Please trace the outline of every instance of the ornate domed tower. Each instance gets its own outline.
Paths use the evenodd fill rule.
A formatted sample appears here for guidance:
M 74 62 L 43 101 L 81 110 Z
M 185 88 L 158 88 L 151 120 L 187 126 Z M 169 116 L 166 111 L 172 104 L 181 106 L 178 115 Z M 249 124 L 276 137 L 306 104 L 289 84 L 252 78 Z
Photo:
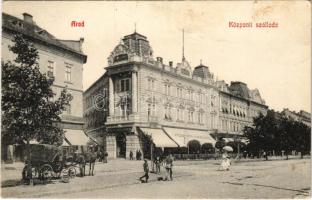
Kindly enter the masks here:
M 108 58 L 108 64 L 111 65 L 118 62 L 125 61 L 129 61 L 133 60 L 133 57 L 137 56 L 146 59 L 152 59 L 153 55 L 153 51 L 146 36 L 140 34 L 136 32 L 133 32 L 135 33 L 123 37 L 123 38 L 118 45 L 117 45 Z

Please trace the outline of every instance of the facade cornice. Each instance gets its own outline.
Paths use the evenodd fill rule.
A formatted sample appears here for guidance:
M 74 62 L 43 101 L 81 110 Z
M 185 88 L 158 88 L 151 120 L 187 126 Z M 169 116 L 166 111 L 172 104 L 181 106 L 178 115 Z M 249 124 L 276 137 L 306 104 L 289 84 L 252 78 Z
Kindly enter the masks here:
M 180 75 L 172 72 L 167 71 L 154 65 L 143 62 L 133 61 L 129 61 L 131 62 L 127 62 L 113 65 L 106 67 L 107 71 L 109 71 L 122 66 L 131 65 L 139 66 L 139 68 L 143 66 L 148 67 L 150 68 L 148 69 L 154 69 L 152 70 L 158 71 L 167 75 L 175 78 L 179 78 L 181 80 L 186 81 L 193 84 L 198 84 L 196 85 L 212 88 L 217 90 L 219 89 L 215 86 L 205 83 L 183 76 Z M 136 70 L 140 70 L 138 69 L 133 68 L 129 68 L 127 69 L 131 71 Z M 119 71 L 117 71 L 113 73 L 109 73 L 109 75 L 121 72 Z M 121 70 L 123 71 L 127 71 L 127 70 Z
M 80 92 L 83 92 L 83 90 L 73 88 L 67 87 L 68 91 L 69 90 Z M 58 84 L 53 84 L 52 87 L 55 86 L 53 87 L 63 88 L 67 88 L 65 86 L 57 85 Z

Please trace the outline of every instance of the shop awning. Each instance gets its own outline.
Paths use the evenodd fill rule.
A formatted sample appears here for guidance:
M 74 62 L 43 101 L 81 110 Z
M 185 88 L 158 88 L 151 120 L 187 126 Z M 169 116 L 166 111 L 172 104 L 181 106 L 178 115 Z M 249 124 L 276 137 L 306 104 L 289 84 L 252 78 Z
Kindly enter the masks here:
M 140 130 L 147 135 L 151 136 L 154 144 L 157 146 L 155 147 L 178 147 L 178 145 L 171 139 L 166 134 L 162 129 L 143 128 L 142 128 L 140 126 Z
M 64 128 L 65 133 L 65 137 L 67 141 L 68 141 L 70 145 L 84 146 L 88 144 L 89 139 L 86 135 L 82 130 L 65 129 Z
M 230 142 L 234 142 L 234 139 L 232 138 L 222 138 L 223 141 L 227 143 Z
M 65 146 L 70 146 L 70 144 L 65 140 L 67 139 L 63 139 L 63 142 L 61 146 L 67 147 Z
M 87 136 L 91 139 L 89 140 L 91 144 L 92 142 L 96 144 L 97 145 L 104 145 L 103 138 L 101 137 L 97 137 L 90 135 Z
M 209 131 L 192 130 L 188 129 L 184 129 L 172 128 L 167 127 L 163 129 L 165 130 L 165 132 L 176 142 L 178 143 L 180 147 L 187 147 L 188 142 L 192 140 L 196 140 L 200 142 L 201 146 L 202 145 L 206 143 L 209 143 L 213 145 L 215 145 L 216 142 L 208 132 Z
M 247 145 L 249 142 L 249 140 L 247 139 L 241 139 L 241 142 Z

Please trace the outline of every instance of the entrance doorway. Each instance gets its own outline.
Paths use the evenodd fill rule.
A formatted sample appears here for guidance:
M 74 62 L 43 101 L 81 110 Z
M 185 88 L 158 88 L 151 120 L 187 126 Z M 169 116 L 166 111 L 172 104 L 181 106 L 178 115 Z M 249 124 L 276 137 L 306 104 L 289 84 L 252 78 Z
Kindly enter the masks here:
M 116 144 L 117 150 L 116 148 L 117 157 L 122 158 L 126 158 L 126 135 L 122 133 L 118 133 L 116 136 Z

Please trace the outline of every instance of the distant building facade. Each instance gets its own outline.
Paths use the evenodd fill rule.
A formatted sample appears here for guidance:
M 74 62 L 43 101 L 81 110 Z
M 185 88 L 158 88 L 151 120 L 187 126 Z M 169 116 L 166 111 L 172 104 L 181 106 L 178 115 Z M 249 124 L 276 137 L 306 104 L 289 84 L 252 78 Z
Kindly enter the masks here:
M 238 136 L 243 134 L 243 130 L 245 126 L 251 126 L 253 123 L 253 118 L 258 116 L 261 113 L 266 116 L 268 106 L 265 105 L 265 101 L 261 98 L 260 93 L 258 89 L 250 90 L 245 83 L 239 82 L 231 82 L 230 86 L 223 81 L 219 81 L 217 82 L 220 93 L 220 113 L 218 135 L 220 137 Z
M 311 127 L 311 113 L 305 112 L 307 111 L 300 110 L 299 112 L 291 111 L 290 110 L 286 108 L 287 109 L 283 109 L 283 112 L 282 110 L 281 114 L 286 116 L 287 117 L 299 122 L 301 122 L 310 127 Z
M 48 32 L 37 25 L 30 14 L 25 13 L 23 14 L 24 18 L 22 19 L 3 13 L 2 16 L 2 45 L 1 50 L 2 54 L 1 61 L 14 61 L 15 55 L 9 49 L 9 45 L 13 45 L 12 38 L 13 40 L 15 34 L 21 34 L 31 41 L 39 52 L 39 58 L 38 62 L 42 73 L 45 73 L 48 78 L 53 78 L 54 82 L 52 86 L 52 89 L 55 95 L 54 100 L 58 98 L 62 90 L 66 87 L 68 92 L 73 96 L 73 98 L 66 110 L 61 116 L 63 122 L 56 124 L 60 127 L 72 133 L 76 130 L 80 130 L 79 135 L 83 129 L 83 98 L 82 100 L 83 93 L 82 78 L 83 65 L 87 60 L 87 56 L 82 51 L 83 37 L 79 40 L 61 40 L 56 38 Z
M 254 108 L 265 112 L 266 107 L 263 102 L 259 103 L 249 98 L 239 97 L 232 86 L 233 92 L 224 91 L 220 89 L 221 85 L 214 78 L 208 67 L 201 64 L 192 70 L 183 54 L 182 61 L 174 66 L 173 61 L 165 64 L 161 57 L 153 58 L 153 51 L 146 37 L 136 32 L 130 35 L 125 36 L 108 57 L 108 66 L 104 75 L 84 92 L 84 106 L 85 128 L 89 135 L 102 136 L 103 144 L 110 157 L 128 157 L 130 150 L 134 153 L 139 150 L 145 154 L 150 150 L 144 146 L 147 142 L 146 135 L 157 147 L 166 148 L 187 147 L 191 141 L 198 141 L 200 145 L 209 144 L 215 145 L 216 140 L 211 136 L 219 134 L 223 128 L 220 124 L 220 119 L 227 120 L 233 116 L 220 112 L 221 108 L 226 106 L 221 102 L 227 101 L 229 105 L 235 106 L 235 114 L 237 108 L 245 106 L 245 116 L 251 117 L 249 109 Z M 103 97 L 105 104 L 103 109 L 98 109 L 98 96 L 102 95 L 104 91 L 108 91 Z M 236 114 L 231 121 L 239 121 L 241 125 L 250 123 L 250 119 L 236 118 Z M 99 122 L 98 115 L 105 116 Z
M 105 74 L 92 84 L 93 85 L 83 92 L 83 105 L 84 111 L 83 116 L 85 120 L 84 123 L 84 128 L 87 132 L 87 134 L 101 146 L 105 146 L 106 142 L 106 138 L 104 133 L 107 133 L 105 124 L 107 120 L 108 112 L 108 77 L 106 72 Z

